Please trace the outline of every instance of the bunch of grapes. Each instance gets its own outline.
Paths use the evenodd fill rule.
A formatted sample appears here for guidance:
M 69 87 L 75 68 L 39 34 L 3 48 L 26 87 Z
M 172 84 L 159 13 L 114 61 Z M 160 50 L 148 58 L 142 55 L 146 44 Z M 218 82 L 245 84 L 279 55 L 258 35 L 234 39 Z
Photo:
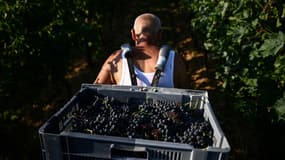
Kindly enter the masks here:
M 204 148 L 213 144 L 213 130 L 209 122 L 203 118 L 203 109 L 192 108 L 176 102 L 159 101 L 151 102 L 144 102 L 140 104 L 131 103 L 123 103 L 109 97 L 102 97 L 96 96 L 93 103 L 82 107 L 76 111 L 73 111 L 71 115 L 72 120 L 71 131 L 102 135 L 117 136 L 146 139 L 189 144 L 197 148 Z

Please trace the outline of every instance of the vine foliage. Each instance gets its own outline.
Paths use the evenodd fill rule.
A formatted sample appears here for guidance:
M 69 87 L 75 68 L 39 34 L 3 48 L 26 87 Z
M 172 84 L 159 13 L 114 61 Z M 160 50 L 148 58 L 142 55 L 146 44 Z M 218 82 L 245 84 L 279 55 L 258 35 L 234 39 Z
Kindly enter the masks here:
M 193 18 L 190 23 L 193 31 L 203 48 L 208 54 L 210 59 L 216 63 L 216 78 L 222 82 L 221 89 L 223 90 L 235 100 L 233 105 L 238 110 L 242 112 L 245 116 L 253 117 L 263 116 L 263 114 L 271 114 L 270 111 L 274 112 L 274 105 L 277 100 L 282 97 L 285 86 L 285 57 L 284 53 L 285 33 L 285 3 L 280 0 L 242 0 L 234 1 L 224 0 L 220 1 L 210 0 L 194 0 L 190 1 L 181 1 L 183 7 L 193 14 Z M 285 112 L 279 109 L 278 116 L 284 116 Z

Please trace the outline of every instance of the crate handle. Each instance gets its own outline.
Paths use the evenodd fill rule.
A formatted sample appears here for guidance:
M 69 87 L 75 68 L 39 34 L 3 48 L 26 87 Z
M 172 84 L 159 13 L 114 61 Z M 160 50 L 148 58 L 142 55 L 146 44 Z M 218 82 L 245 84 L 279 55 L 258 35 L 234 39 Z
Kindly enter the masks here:
M 148 153 L 146 147 L 130 146 L 124 145 L 120 145 L 115 144 L 111 145 L 111 158 L 114 159 L 126 158 L 135 159 L 143 159 L 147 160 L 148 158 Z

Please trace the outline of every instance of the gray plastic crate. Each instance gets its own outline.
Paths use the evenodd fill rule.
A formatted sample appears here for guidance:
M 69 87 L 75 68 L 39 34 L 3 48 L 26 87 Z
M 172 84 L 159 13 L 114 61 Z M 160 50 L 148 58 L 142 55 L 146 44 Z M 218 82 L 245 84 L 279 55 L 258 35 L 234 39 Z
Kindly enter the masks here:
M 228 159 L 230 148 L 229 144 L 214 114 L 209 102 L 207 92 L 199 90 L 190 90 L 170 88 L 150 87 L 124 86 L 82 84 L 81 89 L 56 113 L 45 123 L 40 127 L 39 132 L 41 143 L 43 159 L 46 160 L 86 160 L 109 159 L 138 159 L 142 160 L 146 159 L 157 160 L 224 160 Z M 189 103 L 189 107 L 199 107 L 204 109 L 204 117 L 209 120 L 214 131 L 213 134 L 213 145 L 203 149 L 197 149 L 188 144 L 176 143 L 123 137 L 94 135 L 69 131 L 68 127 L 71 121 L 69 115 L 72 111 L 76 110 L 81 106 L 91 103 L 91 100 L 94 95 L 99 95 L 112 97 L 123 102 L 129 102 L 142 100 L 145 101 L 165 100 L 185 103 Z

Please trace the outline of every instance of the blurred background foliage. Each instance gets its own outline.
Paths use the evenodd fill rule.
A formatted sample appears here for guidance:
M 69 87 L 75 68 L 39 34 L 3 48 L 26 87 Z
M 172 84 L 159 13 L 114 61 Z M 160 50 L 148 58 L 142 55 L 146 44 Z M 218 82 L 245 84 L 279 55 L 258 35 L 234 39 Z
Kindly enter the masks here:
M 156 14 L 161 18 L 163 26 L 163 42 L 171 45 L 183 56 L 188 67 L 189 82 L 193 89 L 205 89 L 209 91 L 213 107 L 232 148 L 230 159 L 285 159 L 281 149 L 285 144 L 285 131 L 284 127 L 285 115 L 285 56 L 284 52 L 285 34 L 285 2 L 281 0 L 176 0 L 155 0 L 135 1 L 120 0 L 116 1 L 106 0 L 102 1 L 88 0 L 0 0 L 0 142 L 0 159 L 40 159 L 41 153 L 37 130 L 43 122 L 63 105 L 80 87 L 80 83 L 92 83 L 106 57 L 123 43 L 131 43 L 130 32 L 134 18 L 144 12 L 151 12 Z M 216 83 L 211 88 L 202 87 L 196 84 L 200 82 L 195 78 L 197 63 L 203 67 L 206 76 Z M 201 54 L 204 58 L 199 61 L 195 61 Z

